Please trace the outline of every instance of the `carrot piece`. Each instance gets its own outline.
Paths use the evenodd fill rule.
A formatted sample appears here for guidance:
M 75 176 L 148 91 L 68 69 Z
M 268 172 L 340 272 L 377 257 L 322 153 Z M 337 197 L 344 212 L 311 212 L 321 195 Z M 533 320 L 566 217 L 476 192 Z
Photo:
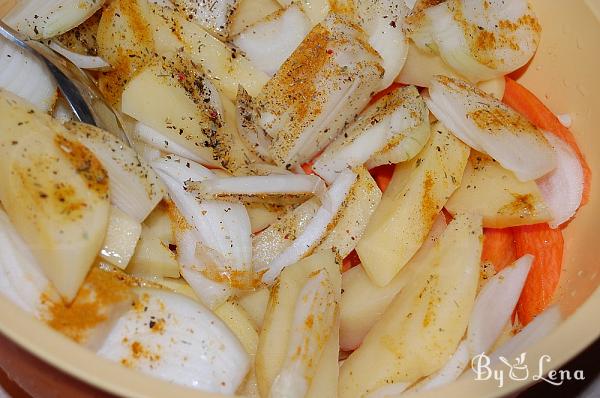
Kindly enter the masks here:
M 345 272 L 357 265 L 361 263 L 361 261 L 356 251 L 354 250 L 345 258 L 344 258 L 342 266 L 342 272 Z
M 443 209 L 442 207 L 442 213 L 444 216 L 446 223 L 447 224 L 448 224 L 453 221 L 454 218 L 450 212 L 444 207 Z
M 401 87 L 405 86 L 404 84 L 396 82 L 393 82 L 391 85 L 379 92 L 375 94 L 374 94 L 369 103 L 369 105 L 373 104 L 386 95 L 396 90 Z
M 536 256 L 520 297 L 516 309 L 520 323 L 525 326 L 538 315 L 550 304 L 559 282 L 562 267 L 564 242 L 561 229 L 552 229 L 546 224 L 539 224 L 535 225 L 517 227 L 513 229 L 517 259 L 526 254 Z
M 517 258 L 515 244 L 512 229 L 508 228 L 500 229 L 486 228 L 484 230 L 483 247 L 481 260 L 484 262 L 488 262 L 492 263 L 496 272 L 499 272 L 506 267 L 512 264 Z
M 507 77 L 503 102 L 527 118 L 540 129 L 551 132 L 563 140 L 576 152 L 584 172 L 584 190 L 581 206 L 585 205 L 589 200 L 591 185 L 591 170 L 584 156 L 579 147 L 573 134 L 569 129 L 562 125 L 554 113 L 549 109 L 530 91 L 512 79 Z
M 313 163 L 314 165 L 314 160 L 312 160 L 301 165 L 301 167 L 304 171 L 306 174 L 311 175 L 311 174 L 314 175 L 316 174 L 312 168 Z
M 395 165 L 391 165 L 384 165 L 376 167 L 370 170 L 369 169 L 370 173 L 375 180 L 382 192 L 385 192 L 393 176 L 395 168 Z

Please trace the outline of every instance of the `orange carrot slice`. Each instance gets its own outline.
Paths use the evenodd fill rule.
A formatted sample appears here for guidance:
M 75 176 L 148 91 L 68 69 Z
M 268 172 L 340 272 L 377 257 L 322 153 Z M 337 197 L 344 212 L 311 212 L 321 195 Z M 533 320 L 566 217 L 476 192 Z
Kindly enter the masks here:
M 569 129 L 562 125 L 554 113 L 549 109 L 530 91 L 512 79 L 507 77 L 506 80 L 506 86 L 503 101 L 505 103 L 529 119 L 535 125 L 539 128 L 550 132 L 559 137 L 572 147 L 578 157 L 584 171 L 584 189 L 582 202 L 582 206 L 588 203 L 591 186 L 591 170 L 584 156 L 579 147 L 573 134 Z
M 357 265 L 361 263 L 360 259 L 356 251 L 354 250 L 345 258 L 344 258 L 342 266 L 342 272 L 345 272 Z
M 492 263 L 496 272 L 499 272 L 506 267 L 512 264 L 517 258 L 515 244 L 512 229 L 508 228 L 500 229 L 485 228 L 484 231 L 482 258 L 482 262 L 488 262 Z
M 311 175 L 312 173 L 312 175 L 316 174 L 312 168 L 313 163 L 314 165 L 314 160 L 309 161 L 311 162 L 307 162 L 301 165 L 302 170 L 303 169 L 306 174 Z
M 369 169 L 370 173 L 375 180 L 382 192 L 385 192 L 393 176 L 395 168 L 395 165 L 391 165 L 384 165 L 376 167 L 370 170 Z
M 513 235 L 515 240 L 516 256 L 518 258 L 526 254 L 530 254 L 536 256 L 533 263 L 516 308 L 520 323 L 525 326 L 538 315 L 550 304 L 559 282 L 562 267 L 564 242 L 561 229 L 552 229 L 546 224 L 537 224 L 537 225 L 517 227 L 513 228 Z

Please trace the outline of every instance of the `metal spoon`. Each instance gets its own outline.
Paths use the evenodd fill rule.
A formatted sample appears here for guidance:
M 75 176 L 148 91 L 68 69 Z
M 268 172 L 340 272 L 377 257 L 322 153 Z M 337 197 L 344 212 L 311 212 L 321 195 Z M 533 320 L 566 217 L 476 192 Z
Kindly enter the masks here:
M 79 121 L 96 126 L 110 132 L 131 146 L 131 143 L 120 119 L 120 114 L 104 98 L 88 74 L 64 57 L 40 42 L 28 39 L 8 26 L 0 20 L 0 35 L 20 47 L 24 49 L 43 61 L 55 79 L 60 91 Z

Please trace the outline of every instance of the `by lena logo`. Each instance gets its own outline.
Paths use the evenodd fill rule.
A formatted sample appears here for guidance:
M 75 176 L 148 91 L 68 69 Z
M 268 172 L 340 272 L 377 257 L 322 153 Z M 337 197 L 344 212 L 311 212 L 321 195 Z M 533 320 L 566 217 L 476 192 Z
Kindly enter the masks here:
M 512 361 L 502 356 L 498 357 L 499 363 L 492 364 L 491 358 L 483 353 L 473 357 L 471 363 L 471 367 L 475 374 L 475 380 L 481 381 L 486 380 L 497 380 L 499 389 L 503 387 L 507 379 L 517 381 L 523 381 L 528 380 L 537 381 L 542 380 L 555 386 L 561 386 L 565 381 L 572 380 L 585 380 L 583 369 L 572 372 L 568 370 L 546 370 L 551 360 L 550 355 L 542 355 L 539 359 L 536 369 L 530 370 L 526 362 L 526 353 L 523 353 Z

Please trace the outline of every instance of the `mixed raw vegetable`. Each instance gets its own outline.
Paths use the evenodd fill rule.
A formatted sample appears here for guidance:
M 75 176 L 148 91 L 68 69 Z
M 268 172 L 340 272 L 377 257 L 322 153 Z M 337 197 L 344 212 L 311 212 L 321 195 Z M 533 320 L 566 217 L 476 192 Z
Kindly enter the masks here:
M 100 356 L 165 380 L 201 390 L 258 397 L 389 397 L 436 388 L 461 377 L 473 356 L 485 352 L 492 360 L 519 352 L 551 330 L 561 317 L 557 309 L 550 307 L 559 284 L 564 252 L 562 230 L 590 198 L 591 172 L 573 134 L 535 95 L 508 76 L 533 58 L 541 37 L 541 25 L 527 0 L 310 0 L 20 0 L 2 20 L 30 38 L 42 41 L 91 74 L 105 97 L 120 113 L 132 147 L 105 131 L 77 122 L 45 66 L 29 53 L 1 38 L 0 50 L 0 292 L 24 310 Z

